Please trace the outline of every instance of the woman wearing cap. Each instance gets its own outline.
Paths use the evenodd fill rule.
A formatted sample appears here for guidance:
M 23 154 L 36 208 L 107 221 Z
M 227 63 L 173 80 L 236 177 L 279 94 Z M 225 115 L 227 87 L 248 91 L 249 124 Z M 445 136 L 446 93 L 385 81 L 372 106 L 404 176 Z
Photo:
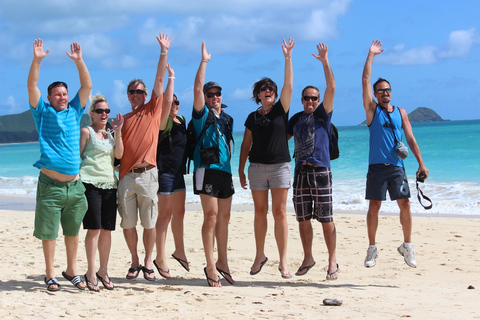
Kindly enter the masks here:
M 279 253 L 280 261 L 278 268 L 282 277 L 287 279 L 292 277 L 287 262 L 287 249 L 288 229 L 286 215 L 286 203 L 291 180 L 290 169 L 290 155 L 288 147 L 287 132 L 288 116 L 293 88 L 293 72 L 291 58 L 292 51 L 295 43 L 291 37 L 288 42 L 283 40 L 282 48 L 285 60 L 284 85 L 280 94 L 280 99 L 276 102 L 278 96 L 276 83 L 269 78 L 263 78 L 255 83 L 253 87 L 253 100 L 261 106 L 249 115 L 245 123 L 245 131 L 239 161 L 239 177 L 242 188 L 246 189 L 247 184 L 244 169 L 248 157 L 250 161 L 250 165 L 248 169 L 248 176 L 254 204 L 255 215 L 254 220 L 254 228 L 256 244 L 256 255 L 250 271 L 251 275 L 258 274 L 268 260 L 264 251 L 267 228 L 268 196 L 268 190 L 271 189 L 272 205 L 272 211 L 275 223 L 275 236 Z
M 115 230 L 117 206 L 117 179 L 114 172 L 114 158 L 121 159 L 124 150 L 121 131 L 123 124 L 123 118 L 121 114 L 117 113 L 117 119 L 113 126 L 115 137 L 112 136 L 112 131 L 107 128 L 110 110 L 106 98 L 100 94 L 93 97 L 89 113 L 91 120 L 91 125 L 81 129 L 80 146 L 80 152 L 82 161 L 80 167 L 80 174 L 86 189 L 85 193 L 88 203 L 88 208 L 82 224 L 86 230 L 85 245 L 88 264 L 88 269 L 84 277 L 89 290 L 98 292 L 99 288 L 96 279 L 100 280 L 106 289 L 111 291 L 114 287 L 108 274 L 107 269 L 111 245 L 111 231 Z M 96 271 L 95 261 L 98 248 L 100 259 L 100 268 Z
M 198 140 L 194 153 L 194 193 L 200 195 L 204 216 L 202 228 L 202 237 L 207 266 L 203 269 L 209 286 L 222 287 L 217 271 L 231 284 L 235 283 L 230 274 L 227 258 L 228 226 L 230 218 L 231 203 L 234 192 L 230 163 L 231 155 L 231 144 L 233 128 L 233 119 L 223 111 L 221 87 L 215 82 L 204 83 L 206 67 L 211 57 L 207 52 L 204 41 L 202 47 L 202 59 L 195 78 L 194 87 L 194 106 L 192 114 L 192 121 Z M 214 257 L 214 250 L 215 240 L 217 241 L 218 257 L 216 263 Z
M 172 256 L 185 270 L 190 271 L 188 260 L 185 253 L 183 231 L 183 224 L 185 212 L 185 207 L 186 189 L 184 177 L 186 160 L 185 155 L 185 149 L 187 141 L 185 118 L 178 115 L 180 102 L 174 93 L 170 111 L 165 118 L 163 114 L 160 123 L 159 139 L 157 150 L 157 167 L 159 172 L 158 177 L 159 181 L 158 200 L 162 205 L 158 206 L 158 216 L 156 224 L 156 240 L 157 256 L 153 263 L 156 267 L 160 275 L 165 278 L 170 278 L 170 271 L 168 267 L 166 259 L 165 248 L 167 229 L 170 222 L 175 244 L 175 250 Z

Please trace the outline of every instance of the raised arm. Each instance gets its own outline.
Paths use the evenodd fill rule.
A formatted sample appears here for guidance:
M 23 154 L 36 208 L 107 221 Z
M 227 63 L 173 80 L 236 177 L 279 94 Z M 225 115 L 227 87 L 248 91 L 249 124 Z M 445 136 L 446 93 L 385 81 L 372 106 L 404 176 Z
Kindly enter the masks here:
M 425 173 L 427 179 L 429 175 L 429 171 L 425 165 L 422 157 L 420 149 L 413 134 L 413 131 L 407 113 L 403 108 L 398 108 L 402 116 L 402 128 L 405 134 L 406 139 L 408 144 L 418 163 L 419 167 L 416 174 L 417 178 L 420 173 Z
M 320 43 L 317 45 L 318 55 L 312 54 L 316 59 L 322 62 L 324 70 L 326 82 L 326 89 L 324 95 L 323 101 L 324 109 L 328 115 L 333 109 L 335 89 L 335 79 L 329 63 L 328 56 L 328 47 L 324 43 Z
M 41 93 L 38 87 L 38 81 L 39 77 L 40 65 L 42 60 L 51 50 L 44 51 L 43 46 L 43 39 L 36 39 L 33 44 L 33 58 L 31 66 L 29 72 L 27 81 L 27 85 L 30 104 L 35 110 L 41 97 Z
M 203 87 L 205 82 L 205 76 L 207 64 L 211 58 L 211 54 L 208 53 L 206 47 L 204 40 L 202 43 L 202 58 L 198 69 L 196 75 L 194 83 L 194 107 L 196 111 L 201 111 L 205 104 L 205 99 L 203 91 Z
M 371 45 L 363 71 L 362 77 L 363 99 L 363 104 L 366 112 L 367 124 L 369 125 L 373 119 L 375 111 L 376 103 L 373 97 L 373 92 L 371 84 L 371 75 L 374 56 L 381 53 L 386 49 L 381 49 L 382 45 L 381 41 L 377 40 L 374 40 Z
M 166 128 L 168 121 L 170 111 L 173 100 L 174 86 L 175 74 L 174 70 L 170 67 L 170 64 L 167 64 L 168 76 L 168 80 L 166 89 L 163 96 L 162 111 L 162 113 L 160 123 L 160 130 L 164 130 Z
M 280 96 L 280 100 L 285 111 L 288 112 L 290 107 L 292 91 L 293 91 L 293 76 L 292 57 L 292 53 L 295 43 L 294 39 L 290 38 L 287 44 L 283 38 L 282 48 L 285 60 L 284 83 Z
M 160 97 L 163 92 L 163 87 L 166 68 L 167 62 L 167 57 L 170 45 L 173 38 L 169 39 L 168 35 L 162 33 L 158 33 L 160 34 L 156 38 L 160 45 L 161 51 L 154 84 L 153 90 L 157 98 Z
M 70 45 L 71 53 L 66 52 L 69 57 L 75 62 L 78 72 L 80 80 L 80 88 L 78 93 L 80 100 L 80 104 L 84 109 L 87 104 L 92 87 L 92 83 L 88 70 L 84 61 L 82 57 L 82 51 L 80 45 L 75 42 Z
M 124 149 L 123 141 L 122 136 L 122 129 L 124 122 L 124 120 L 121 114 L 122 113 L 117 113 L 117 118 L 115 122 L 114 121 L 112 127 L 115 133 L 115 140 L 114 155 L 116 159 L 120 159 L 123 157 Z

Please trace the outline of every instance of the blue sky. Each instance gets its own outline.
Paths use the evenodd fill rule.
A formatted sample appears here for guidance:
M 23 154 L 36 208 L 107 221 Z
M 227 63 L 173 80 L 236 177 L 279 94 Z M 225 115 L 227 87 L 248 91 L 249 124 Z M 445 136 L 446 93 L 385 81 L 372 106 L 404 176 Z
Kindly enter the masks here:
M 43 38 L 45 49 L 52 50 L 41 65 L 39 87 L 45 98 L 47 85 L 56 80 L 67 81 L 72 99 L 79 86 L 78 76 L 74 64 L 65 53 L 71 42 L 79 42 L 93 81 L 93 94 L 101 93 L 106 96 L 113 112 L 127 113 L 130 108 L 126 94 L 126 84 L 133 78 L 142 78 L 152 88 L 160 50 L 155 36 L 162 31 L 174 38 L 169 54 L 169 61 L 176 72 L 175 91 L 181 102 L 180 113 L 190 118 L 192 105 L 194 77 L 201 58 L 201 42 L 205 41 L 212 58 L 208 65 L 206 79 L 216 81 L 223 87 L 223 102 L 229 106 L 226 111 L 236 119 L 235 129 L 241 131 L 247 115 L 258 106 L 250 99 L 253 83 L 263 76 L 271 77 L 280 88 L 283 83 L 283 56 L 281 48 L 282 39 L 294 38 L 297 42 L 293 52 L 294 84 L 291 114 L 301 110 L 300 97 L 302 88 L 308 85 L 318 85 L 323 96 L 325 81 L 321 63 L 311 56 L 320 41 L 329 46 L 329 59 L 337 83 L 333 121 L 337 125 L 357 125 L 365 119 L 361 96 L 361 73 L 372 40 L 380 38 L 386 51 L 375 58 L 372 79 L 383 77 L 392 83 L 392 103 L 410 112 L 419 107 L 433 108 L 444 120 L 480 119 L 480 37 L 479 2 L 474 0 L 438 1 L 266 0 L 203 1 L 115 0 L 92 1 L 56 0 L 33 1 L 29 0 L 2 0 L 0 7 L 0 115 L 18 113 L 28 110 L 26 81 L 32 58 L 32 44 L 35 38 Z

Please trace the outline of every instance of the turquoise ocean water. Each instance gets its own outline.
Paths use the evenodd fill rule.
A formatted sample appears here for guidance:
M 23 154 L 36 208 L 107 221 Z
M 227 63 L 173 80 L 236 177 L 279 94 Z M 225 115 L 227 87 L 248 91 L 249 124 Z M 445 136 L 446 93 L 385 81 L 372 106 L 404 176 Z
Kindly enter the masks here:
M 432 199 L 434 204 L 432 210 L 426 211 L 416 201 L 415 175 L 418 166 L 412 152 L 405 161 L 406 170 L 409 178 L 412 197 L 412 213 L 426 213 L 480 215 L 480 120 L 467 120 L 426 123 L 412 123 L 413 131 L 422 152 L 423 159 L 430 172 L 430 177 L 422 187 L 424 193 Z M 364 200 L 365 180 L 368 164 L 368 128 L 364 126 L 346 126 L 339 128 L 340 159 L 332 161 L 332 169 L 334 189 L 334 209 L 366 211 L 368 203 Z M 39 170 L 33 167 L 33 163 L 40 157 L 38 143 L 0 145 L 0 195 L 34 198 Z M 232 168 L 236 193 L 233 198 L 233 204 L 253 204 L 250 191 L 241 188 L 238 179 L 238 157 L 243 136 L 243 132 L 234 133 L 235 145 L 232 161 Z M 192 178 L 190 174 L 186 178 L 188 203 L 199 203 L 199 197 L 192 194 Z M 382 206 L 382 212 L 398 212 L 395 202 L 387 201 Z M 293 151 L 293 138 L 290 142 L 291 151 Z M 290 189 L 289 206 L 291 206 L 291 191 Z

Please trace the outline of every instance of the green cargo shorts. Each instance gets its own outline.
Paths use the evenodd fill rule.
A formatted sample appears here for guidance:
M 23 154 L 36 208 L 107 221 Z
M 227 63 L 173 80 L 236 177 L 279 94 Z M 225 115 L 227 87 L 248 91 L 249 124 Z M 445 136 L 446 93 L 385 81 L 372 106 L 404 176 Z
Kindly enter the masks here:
M 58 238 L 59 226 L 61 223 L 64 236 L 77 236 L 88 206 L 85 194 L 85 187 L 80 179 L 68 182 L 59 182 L 50 178 L 41 172 L 38 179 L 37 187 L 34 236 L 42 240 L 52 240 Z

